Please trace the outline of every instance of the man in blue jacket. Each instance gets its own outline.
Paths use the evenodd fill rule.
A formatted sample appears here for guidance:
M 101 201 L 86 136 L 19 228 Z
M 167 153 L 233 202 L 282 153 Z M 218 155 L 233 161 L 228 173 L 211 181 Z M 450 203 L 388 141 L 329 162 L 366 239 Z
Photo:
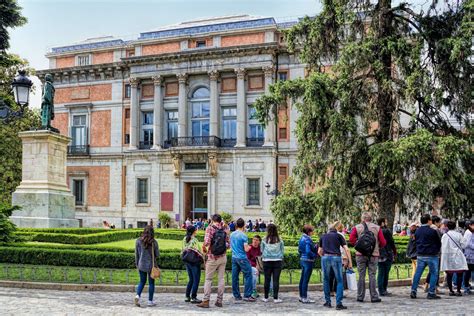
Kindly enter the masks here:
M 415 238 L 417 253 L 417 268 L 414 277 L 410 297 L 414 300 L 417 296 L 417 290 L 419 282 L 426 266 L 428 266 L 431 277 L 429 281 L 429 289 L 427 297 L 429 299 L 440 299 L 441 297 L 436 294 L 436 284 L 439 272 L 439 262 L 438 257 L 441 247 L 441 241 L 439 233 L 437 231 L 430 227 L 432 223 L 430 214 L 424 214 L 421 218 L 421 227 L 418 228 L 415 233 Z

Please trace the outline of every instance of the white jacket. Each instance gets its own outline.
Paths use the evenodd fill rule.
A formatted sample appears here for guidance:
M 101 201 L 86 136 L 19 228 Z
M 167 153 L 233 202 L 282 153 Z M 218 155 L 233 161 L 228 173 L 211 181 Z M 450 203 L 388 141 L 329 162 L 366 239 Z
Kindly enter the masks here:
M 462 250 L 466 247 L 467 243 L 466 239 L 462 235 L 462 234 L 454 230 L 450 230 L 443 235 L 441 239 L 441 260 L 440 271 L 459 271 L 468 270 L 466 259 Z

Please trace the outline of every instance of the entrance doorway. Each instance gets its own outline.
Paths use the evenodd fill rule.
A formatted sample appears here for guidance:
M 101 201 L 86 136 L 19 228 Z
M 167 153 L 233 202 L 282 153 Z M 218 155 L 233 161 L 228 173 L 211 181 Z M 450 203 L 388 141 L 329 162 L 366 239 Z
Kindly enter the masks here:
M 207 219 L 208 217 L 208 187 L 207 183 L 185 183 L 184 188 L 185 191 L 184 194 L 185 219 L 190 218 L 191 220 L 200 218 Z

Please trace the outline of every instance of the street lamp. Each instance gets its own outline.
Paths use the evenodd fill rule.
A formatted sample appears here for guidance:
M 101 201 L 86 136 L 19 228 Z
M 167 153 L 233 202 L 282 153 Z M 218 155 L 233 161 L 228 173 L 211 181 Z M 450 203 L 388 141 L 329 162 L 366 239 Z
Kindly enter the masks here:
M 275 189 L 271 191 L 270 190 L 271 186 L 268 182 L 265 184 L 266 194 L 269 195 L 273 195 L 275 196 L 279 194 L 277 193 L 279 193 L 277 189 Z
M 15 98 L 15 102 L 22 108 L 29 103 L 29 98 L 30 90 L 33 84 L 31 80 L 26 76 L 26 71 L 24 70 L 20 70 L 18 76 L 13 79 L 12 86 Z

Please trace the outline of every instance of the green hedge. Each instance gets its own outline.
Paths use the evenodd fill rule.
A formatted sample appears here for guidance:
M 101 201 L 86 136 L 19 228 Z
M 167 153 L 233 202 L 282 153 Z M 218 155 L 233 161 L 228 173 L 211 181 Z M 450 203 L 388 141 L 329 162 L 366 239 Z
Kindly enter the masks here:
M 77 234 L 82 235 L 113 231 L 115 230 L 111 230 L 102 228 L 17 228 L 18 233 L 19 232 L 34 233 L 48 233 L 71 234 Z
M 70 244 L 91 244 L 104 243 L 123 240 L 131 239 L 140 237 L 141 231 L 137 230 L 117 230 L 115 231 L 110 231 L 85 235 L 79 234 L 52 233 L 32 232 L 24 232 L 20 231 L 15 234 L 18 236 L 25 237 L 27 240 L 41 242 L 57 243 Z

